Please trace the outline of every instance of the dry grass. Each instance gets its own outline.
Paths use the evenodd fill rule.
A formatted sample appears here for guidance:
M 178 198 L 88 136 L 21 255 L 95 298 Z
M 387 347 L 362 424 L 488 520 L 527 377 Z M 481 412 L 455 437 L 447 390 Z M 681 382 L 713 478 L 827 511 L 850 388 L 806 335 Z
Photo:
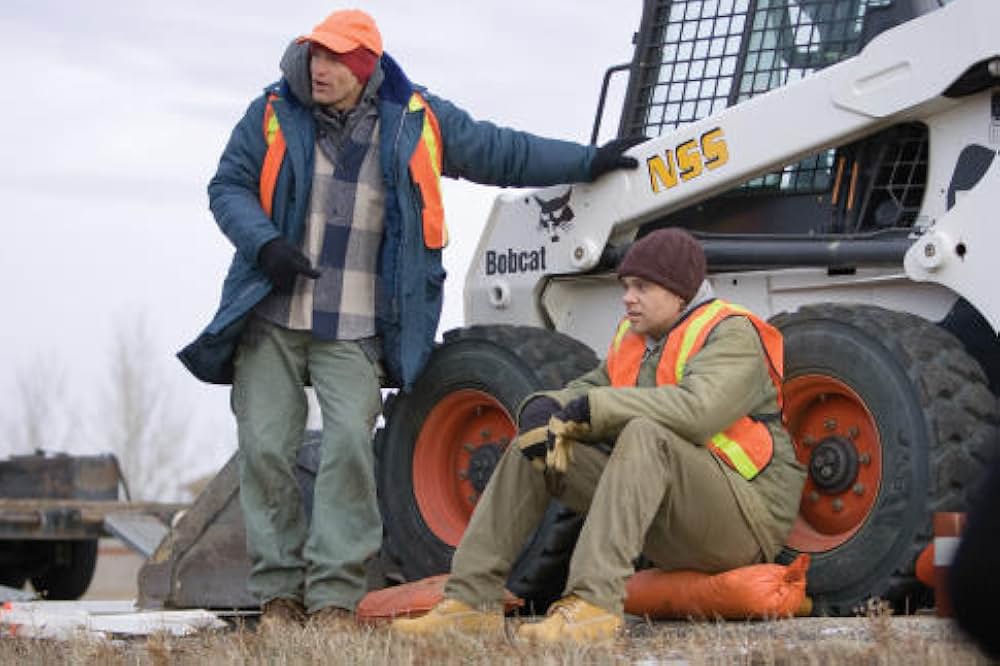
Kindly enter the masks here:
M 504 636 L 480 639 L 457 635 L 422 640 L 397 638 L 383 627 L 371 628 L 347 624 L 323 629 L 308 627 L 268 633 L 255 631 L 249 626 L 184 638 L 157 636 L 148 639 L 99 642 L 80 640 L 62 642 L 0 639 L 0 664 L 137 664 L 159 666 L 169 664 L 539 664 L 555 666 L 566 664 L 635 664 L 658 666 L 745 664 L 750 665 L 779 664 L 927 664 L 943 666 L 990 663 L 947 622 L 931 617 L 892 617 L 877 605 L 865 617 L 850 619 L 813 618 L 770 622 L 708 622 L 632 623 L 628 636 L 608 645 L 593 647 L 569 646 L 539 649 Z M 510 620 L 507 627 L 511 634 L 519 621 Z

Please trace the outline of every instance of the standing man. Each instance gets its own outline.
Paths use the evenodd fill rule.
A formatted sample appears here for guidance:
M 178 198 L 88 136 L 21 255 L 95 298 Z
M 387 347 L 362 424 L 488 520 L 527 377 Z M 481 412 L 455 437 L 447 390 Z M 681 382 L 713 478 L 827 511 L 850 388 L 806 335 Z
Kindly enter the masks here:
M 252 570 L 247 585 L 262 601 L 265 623 L 340 616 L 352 611 L 364 591 L 364 561 L 379 549 L 381 537 L 370 436 L 380 406 L 380 385 L 411 387 L 431 352 L 442 303 L 442 249 L 447 241 L 439 179 L 442 174 L 488 184 L 526 186 L 591 180 L 612 169 L 637 165 L 622 153 L 636 141 L 618 141 L 599 148 L 546 139 L 476 121 L 454 105 L 412 84 L 384 49 L 373 18 L 358 10 L 336 11 L 289 47 L 281 62 L 283 78 L 254 101 L 235 128 L 208 189 L 212 214 L 236 250 L 223 290 L 220 308 L 204 332 L 178 356 L 200 380 L 232 385 L 232 406 L 238 423 L 241 493 Z M 313 524 L 307 521 L 293 469 L 307 417 L 304 387 L 314 386 L 324 418 L 320 466 L 315 480 Z
M 443 601 L 422 618 L 395 620 L 392 628 L 402 634 L 430 634 L 451 630 L 479 633 L 497 631 L 504 625 L 500 604 L 508 571 L 553 497 L 587 517 L 572 556 L 564 598 L 552 606 L 546 620 L 521 626 L 517 635 L 528 640 L 589 642 L 611 638 L 621 629 L 626 582 L 640 553 L 664 570 L 691 569 L 712 573 L 773 559 L 780 550 L 796 516 L 805 475 L 781 421 L 782 338 L 778 331 L 746 310 L 713 297 L 705 278 L 706 260 L 699 242 L 680 228 L 653 231 L 632 246 L 619 267 L 626 316 L 614 334 L 605 362 L 559 391 L 530 396 L 520 411 L 518 445 L 509 447 L 490 480 L 456 552 Z

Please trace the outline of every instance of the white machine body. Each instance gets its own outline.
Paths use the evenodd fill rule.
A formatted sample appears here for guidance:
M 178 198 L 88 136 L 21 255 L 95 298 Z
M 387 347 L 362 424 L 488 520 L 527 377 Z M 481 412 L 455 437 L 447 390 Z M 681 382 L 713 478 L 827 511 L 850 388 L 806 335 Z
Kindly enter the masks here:
M 1000 225 L 990 223 L 1000 202 L 1000 160 L 995 160 L 973 189 L 955 194 L 955 204 L 948 208 L 948 186 L 962 149 L 973 144 L 1000 150 L 1000 114 L 992 89 L 953 99 L 941 94 L 975 64 L 986 62 L 1000 74 L 1000 2 L 989 0 L 959 0 L 875 37 L 857 56 L 641 144 L 628 151 L 639 160 L 639 169 L 614 171 L 593 183 L 558 186 L 497 197 L 467 274 L 464 298 L 466 324 L 507 324 L 546 326 L 580 339 L 600 354 L 622 312 L 619 284 L 613 270 L 598 267 L 604 248 L 631 243 L 643 223 L 689 206 L 821 150 L 841 145 L 899 123 L 918 121 L 929 127 L 930 157 L 927 188 L 903 266 L 863 269 L 847 275 L 833 275 L 823 267 L 713 273 L 709 276 L 717 295 L 749 307 L 766 318 L 816 301 L 865 303 L 913 313 L 936 322 L 962 296 L 978 309 L 996 330 L 1000 330 L 1000 292 L 989 280 L 991 248 L 1000 247 Z

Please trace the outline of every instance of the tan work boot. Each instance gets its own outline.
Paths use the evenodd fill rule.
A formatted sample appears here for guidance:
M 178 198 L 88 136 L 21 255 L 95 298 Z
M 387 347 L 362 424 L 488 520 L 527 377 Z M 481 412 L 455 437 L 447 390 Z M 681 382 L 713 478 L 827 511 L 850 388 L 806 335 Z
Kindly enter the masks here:
M 546 618 L 540 622 L 522 625 L 517 632 L 518 638 L 537 643 L 556 643 L 566 641 L 581 643 L 597 642 L 612 639 L 620 632 L 623 623 L 621 618 L 574 595 L 570 595 L 552 605 Z
M 398 618 L 391 623 L 391 630 L 397 633 L 408 635 L 429 635 L 442 634 L 451 631 L 479 635 L 502 632 L 504 624 L 503 614 L 499 609 L 492 611 L 479 611 L 458 600 L 445 598 L 423 616 L 412 618 Z
M 261 617 L 257 629 L 262 631 L 271 630 L 282 630 L 292 626 L 300 626 L 305 622 L 306 616 L 304 607 L 299 601 L 285 598 L 275 598 L 263 604 Z

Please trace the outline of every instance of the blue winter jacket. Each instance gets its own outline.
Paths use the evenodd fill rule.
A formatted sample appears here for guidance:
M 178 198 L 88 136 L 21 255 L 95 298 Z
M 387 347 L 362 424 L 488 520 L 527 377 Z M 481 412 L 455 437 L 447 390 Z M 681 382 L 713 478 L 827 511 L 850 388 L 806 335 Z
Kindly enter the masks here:
M 233 132 L 208 189 L 210 206 L 219 227 L 237 248 L 222 290 L 221 303 L 214 317 L 198 338 L 177 355 L 194 376 L 209 383 L 232 383 L 234 351 L 250 311 L 274 288 L 255 263 L 262 245 L 281 235 L 298 247 L 303 236 L 314 166 L 315 132 L 311 110 L 297 100 L 283 79 L 254 100 Z M 385 78 L 377 93 L 380 128 L 380 158 L 386 192 L 384 233 L 379 260 L 380 289 L 376 301 L 376 326 L 382 341 L 385 365 L 391 385 L 410 388 L 432 352 L 442 304 L 442 289 L 445 276 L 440 251 L 426 248 L 422 237 L 421 202 L 407 167 L 423 128 L 423 110 L 408 111 L 408 102 L 415 88 L 388 53 L 380 60 Z M 442 136 L 444 176 L 503 186 L 539 186 L 586 180 L 596 148 L 543 138 L 476 120 L 454 105 L 419 88 L 436 115 Z M 259 176 L 267 148 L 262 127 L 267 94 L 277 92 L 273 107 L 287 141 L 287 151 L 276 184 L 272 219 L 267 217 L 259 202 Z

